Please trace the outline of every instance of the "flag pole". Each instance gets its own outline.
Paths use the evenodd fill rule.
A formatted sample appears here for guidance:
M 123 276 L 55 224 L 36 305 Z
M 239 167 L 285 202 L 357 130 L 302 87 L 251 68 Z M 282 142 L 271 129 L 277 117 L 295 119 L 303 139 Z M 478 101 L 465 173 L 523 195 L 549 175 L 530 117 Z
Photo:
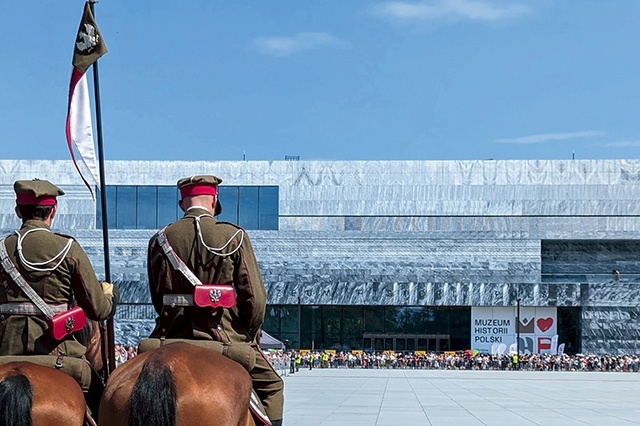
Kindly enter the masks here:
M 103 151 L 103 139 L 101 109 L 99 81 L 99 76 L 98 59 L 92 65 L 96 114 L 97 145 L 99 166 L 100 184 L 100 196 L 103 240 L 104 254 L 104 259 L 105 281 L 111 283 L 111 277 L 109 249 L 108 226 L 108 221 L 105 178 L 104 156 Z M 106 348 L 103 347 L 103 351 L 106 350 L 106 359 L 107 361 L 103 367 L 106 379 L 115 368 L 115 347 L 114 324 L 113 316 L 107 320 L 106 329 Z M 94 5 L 98 0 L 88 0 L 93 17 L 95 17 Z

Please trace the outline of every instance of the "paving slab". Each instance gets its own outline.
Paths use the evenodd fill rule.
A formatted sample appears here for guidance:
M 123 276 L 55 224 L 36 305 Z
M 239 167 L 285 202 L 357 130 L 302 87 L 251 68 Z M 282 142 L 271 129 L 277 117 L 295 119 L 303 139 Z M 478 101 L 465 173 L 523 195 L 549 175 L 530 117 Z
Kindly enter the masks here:
M 285 377 L 285 401 L 284 422 L 285 426 L 339 426 L 462 425 L 518 426 L 575 425 L 588 425 L 623 426 L 640 425 L 640 373 L 493 371 L 351 369 L 307 369 Z

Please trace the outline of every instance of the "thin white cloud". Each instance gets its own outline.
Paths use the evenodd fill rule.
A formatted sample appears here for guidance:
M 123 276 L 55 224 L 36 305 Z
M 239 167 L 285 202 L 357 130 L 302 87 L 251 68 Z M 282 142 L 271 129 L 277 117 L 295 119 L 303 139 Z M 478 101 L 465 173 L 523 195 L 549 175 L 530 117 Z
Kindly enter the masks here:
M 320 47 L 332 46 L 335 47 L 343 47 L 348 45 L 348 43 L 327 33 L 317 32 L 303 32 L 290 37 L 259 37 L 254 40 L 254 44 L 261 54 L 273 56 L 284 57 L 297 53 Z
M 598 146 L 610 148 L 616 148 L 635 147 L 639 147 L 640 145 L 640 140 L 629 140 L 625 141 L 618 141 L 608 142 L 595 145 Z
M 563 140 L 597 136 L 601 136 L 605 134 L 604 132 L 595 130 L 591 130 L 587 131 L 558 133 L 552 133 L 538 134 L 521 137 L 496 139 L 494 142 L 498 143 L 519 144 L 529 144 L 542 143 L 557 140 Z
M 477 21 L 495 21 L 516 18 L 529 14 L 531 9 L 526 5 L 519 3 L 512 3 L 504 5 L 498 5 L 495 1 L 483 0 L 432 0 L 417 2 L 384 2 L 373 6 L 371 10 L 374 15 L 407 21 L 432 20 L 444 18 L 459 18 Z

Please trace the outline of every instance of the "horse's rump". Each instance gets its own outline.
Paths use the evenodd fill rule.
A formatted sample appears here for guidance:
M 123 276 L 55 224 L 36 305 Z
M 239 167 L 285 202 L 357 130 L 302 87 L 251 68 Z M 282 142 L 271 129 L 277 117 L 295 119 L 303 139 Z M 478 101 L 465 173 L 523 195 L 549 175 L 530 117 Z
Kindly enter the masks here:
M 109 378 L 101 401 L 99 424 L 110 425 L 125 425 L 145 420 L 145 416 L 151 416 L 146 410 L 158 410 L 160 406 L 159 398 L 163 398 L 166 412 L 162 416 L 166 418 L 172 416 L 171 410 L 175 409 L 174 418 L 158 424 L 193 425 L 243 425 L 252 420 L 248 407 L 252 386 L 250 377 L 245 369 L 237 363 L 218 353 L 184 343 L 174 343 L 139 355 L 118 367 Z M 146 424 L 150 424 L 149 417 L 146 418 Z
M 15 362 L 0 366 L 0 417 L 3 425 L 25 425 L 30 424 L 34 426 L 47 425 L 83 425 L 86 412 L 86 405 L 82 390 L 75 380 L 67 374 L 55 369 L 27 362 Z

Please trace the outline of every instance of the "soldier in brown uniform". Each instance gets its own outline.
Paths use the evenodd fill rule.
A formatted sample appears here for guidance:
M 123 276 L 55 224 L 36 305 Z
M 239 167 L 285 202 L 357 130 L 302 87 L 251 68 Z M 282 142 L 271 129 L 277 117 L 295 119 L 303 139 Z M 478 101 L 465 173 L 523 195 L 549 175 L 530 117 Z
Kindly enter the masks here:
M 57 211 L 57 197 L 65 193 L 47 180 L 15 181 L 16 203 L 15 213 L 23 221 L 20 229 L 0 242 L 4 246 L 10 260 L 27 283 L 47 304 L 58 312 L 67 311 L 74 300 L 84 311 L 86 317 L 96 321 L 104 320 L 114 313 L 119 298 L 117 287 L 107 283 L 99 283 L 88 257 L 79 244 L 71 237 L 51 232 L 50 228 Z M 0 356 L 13 355 L 52 355 L 79 358 L 85 357 L 86 348 L 74 333 L 66 335 L 60 340 L 55 340 L 48 331 L 47 319 L 4 268 L 0 266 Z
M 152 301 L 159 316 L 151 337 L 181 338 L 251 344 L 256 356 L 255 367 L 249 372 L 253 382 L 254 389 L 260 398 L 273 425 L 281 425 L 283 414 L 283 382 L 265 358 L 257 341 L 260 334 L 266 308 L 266 292 L 249 237 L 243 229 L 233 224 L 218 221 L 213 217 L 222 211 L 217 196 L 217 187 L 223 180 L 214 176 L 196 176 L 179 180 L 177 184 L 181 194 L 180 207 L 185 213 L 182 218 L 166 227 L 165 231 L 167 239 L 176 254 L 197 277 L 203 283 L 220 284 L 225 283 L 232 284 L 237 295 L 237 302 L 235 308 L 214 310 L 193 306 L 169 306 L 163 300 L 164 295 L 193 293 L 194 286 L 182 273 L 173 268 L 158 240 L 158 233 L 150 239 L 148 254 L 148 274 Z

